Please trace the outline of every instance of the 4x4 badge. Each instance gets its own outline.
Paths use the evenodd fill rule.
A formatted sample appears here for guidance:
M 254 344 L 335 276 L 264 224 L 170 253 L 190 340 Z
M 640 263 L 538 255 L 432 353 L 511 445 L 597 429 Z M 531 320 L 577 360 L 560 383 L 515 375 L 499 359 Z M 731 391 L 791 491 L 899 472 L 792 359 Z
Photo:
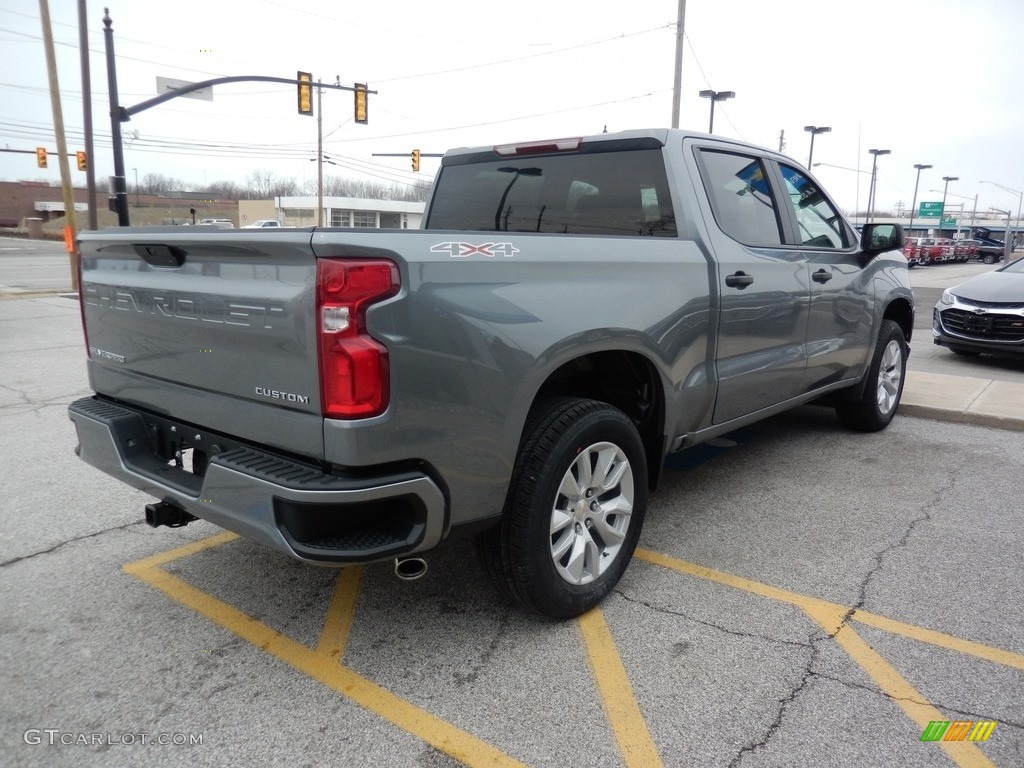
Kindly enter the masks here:
M 472 255 L 477 254 L 492 258 L 498 255 L 506 257 L 511 257 L 520 250 L 514 247 L 512 243 L 507 242 L 475 244 L 464 242 L 443 242 L 431 246 L 431 252 L 438 253 L 446 253 L 453 258 L 465 258 Z

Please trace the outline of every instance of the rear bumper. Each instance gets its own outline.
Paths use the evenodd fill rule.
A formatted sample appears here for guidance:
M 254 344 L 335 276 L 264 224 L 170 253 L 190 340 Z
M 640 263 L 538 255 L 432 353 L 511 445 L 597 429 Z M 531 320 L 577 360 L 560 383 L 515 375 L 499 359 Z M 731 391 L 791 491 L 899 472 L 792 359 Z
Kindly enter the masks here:
M 445 532 L 447 504 L 442 490 L 428 475 L 417 470 L 392 470 L 348 476 L 324 473 L 317 467 L 265 452 L 218 434 L 91 396 L 71 404 L 68 413 L 78 432 L 78 455 L 86 462 L 125 483 L 210 522 L 306 562 L 339 565 L 369 562 L 429 550 L 440 542 Z M 168 441 L 207 451 L 209 461 L 202 476 L 167 463 Z

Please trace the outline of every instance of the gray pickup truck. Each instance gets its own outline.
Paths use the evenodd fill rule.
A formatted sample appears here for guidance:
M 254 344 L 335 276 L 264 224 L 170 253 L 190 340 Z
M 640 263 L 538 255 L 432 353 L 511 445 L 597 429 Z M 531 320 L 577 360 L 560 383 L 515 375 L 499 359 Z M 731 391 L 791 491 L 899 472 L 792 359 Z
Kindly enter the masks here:
M 278 231 L 147 229 L 106 230 L 81 236 L 81 302 L 91 387 L 97 394 L 69 406 L 83 460 L 159 500 L 145 509 L 149 524 L 179 526 L 199 517 L 306 562 L 338 566 L 394 559 L 399 575 L 415 576 L 426 567 L 422 555 L 458 532 L 475 535 L 483 563 L 502 593 L 527 608 L 560 618 L 577 616 L 604 598 L 627 568 L 666 455 L 807 402 L 828 404 L 847 428 L 884 429 L 899 407 L 914 312 L 899 226 L 869 224 L 859 236 L 807 170 L 785 156 L 750 145 L 678 130 L 651 130 L 451 151 L 443 157 L 421 230 L 295 229 Z

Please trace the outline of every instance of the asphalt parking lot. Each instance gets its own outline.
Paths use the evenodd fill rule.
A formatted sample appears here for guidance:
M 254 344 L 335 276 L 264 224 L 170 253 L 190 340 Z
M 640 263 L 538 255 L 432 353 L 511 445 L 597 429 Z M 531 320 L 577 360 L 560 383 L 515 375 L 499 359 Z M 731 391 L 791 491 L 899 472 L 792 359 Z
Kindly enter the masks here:
M 476 563 L 470 542 L 454 541 L 431 557 L 429 573 L 418 582 L 398 582 L 385 564 L 340 572 L 303 566 L 200 522 L 178 531 L 148 529 L 141 521 L 145 495 L 120 486 L 76 459 L 66 405 L 88 391 L 75 301 L 51 297 L 0 301 L 0 599 L 2 606 L 0 701 L 4 763 L 21 766 L 219 765 L 591 765 L 595 766 L 1024 765 L 1024 510 L 1019 503 L 1020 433 L 903 417 L 876 436 L 845 433 L 830 412 L 807 407 L 671 459 L 662 487 L 653 498 L 637 558 L 603 607 L 578 621 L 556 624 L 525 615 L 499 601 Z M 986 742 L 920 740 L 931 721 L 995 723 Z

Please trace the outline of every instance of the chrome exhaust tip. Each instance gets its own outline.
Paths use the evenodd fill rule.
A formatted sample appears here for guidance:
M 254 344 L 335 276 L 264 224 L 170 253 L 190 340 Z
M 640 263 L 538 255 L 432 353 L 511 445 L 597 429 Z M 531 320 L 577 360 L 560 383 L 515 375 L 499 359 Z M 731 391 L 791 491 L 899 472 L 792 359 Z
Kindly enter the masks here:
M 417 557 L 409 557 L 407 558 L 396 558 L 394 561 L 394 573 L 400 580 L 411 581 L 418 579 L 424 575 L 428 568 L 428 564 L 424 559 Z

